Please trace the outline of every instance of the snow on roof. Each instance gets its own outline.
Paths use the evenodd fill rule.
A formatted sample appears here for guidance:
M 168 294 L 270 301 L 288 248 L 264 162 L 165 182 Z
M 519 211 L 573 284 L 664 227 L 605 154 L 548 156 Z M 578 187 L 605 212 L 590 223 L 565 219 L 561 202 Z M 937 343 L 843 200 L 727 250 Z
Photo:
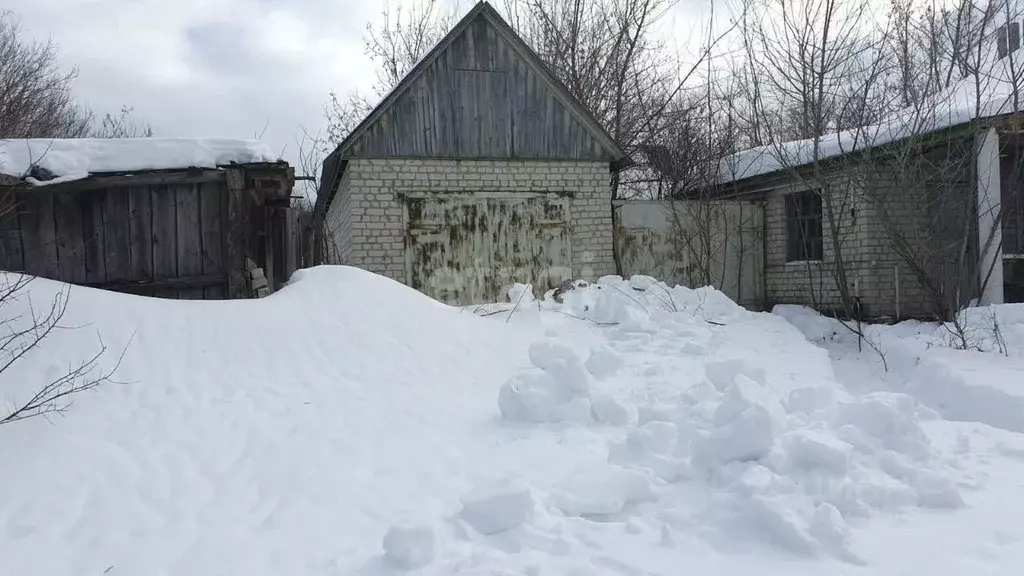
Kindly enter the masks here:
M 903 109 L 882 123 L 826 135 L 822 137 L 767 145 L 738 152 L 722 159 L 719 164 L 719 184 L 725 184 L 806 165 L 818 160 L 831 158 L 895 142 L 908 137 L 924 135 L 977 120 L 995 117 L 1022 110 L 1014 97 L 1015 93 L 1023 97 L 1024 78 L 1020 74 L 1020 52 L 1016 56 L 1012 70 L 1009 59 L 996 59 L 994 46 L 985 62 L 989 71 L 977 76 L 972 75 L 962 79 L 918 109 Z
M 278 158 L 264 143 L 253 140 L 169 138 L 140 138 L 136 139 L 36 139 L 0 140 L 0 174 L 16 177 L 37 185 L 75 180 L 97 173 L 194 168 L 213 168 L 234 163 L 276 162 Z M 54 175 L 54 180 L 39 181 L 29 175 L 34 166 L 40 168 Z

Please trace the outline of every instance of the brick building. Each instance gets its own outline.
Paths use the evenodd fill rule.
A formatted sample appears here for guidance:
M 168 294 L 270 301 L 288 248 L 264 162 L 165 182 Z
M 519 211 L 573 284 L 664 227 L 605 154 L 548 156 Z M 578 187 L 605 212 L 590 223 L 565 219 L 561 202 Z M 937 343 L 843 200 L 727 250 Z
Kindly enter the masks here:
M 721 196 L 758 205 L 763 215 L 762 294 L 768 308 L 775 304 L 800 304 L 843 314 L 846 303 L 852 301 L 859 314 L 869 317 L 922 318 L 946 317 L 965 306 L 1024 301 L 1024 142 L 1020 133 L 1021 112 L 988 113 L 984 110 L 972 118 L 935 129 L 918 127 L 915 133 L 895 139 L 888 138 L 891 125 L 876 133 L 886 135 L 872 142 L 875 126 L 858 132 L 865 143 L 848 152 L 830 153 L 843 134 L 817 142 L 821 159 L 803 162 L 799 150 L 815 145 L 808 140 L 737 154 L 732 170 L 740 176 L 724 179 L 717 189 Z
M 355 266 L 394 278 L 443 301 L 463 303 L 496 299 L 509 282 L 532 282 L 538 290 L 553 287 L 570 278 L 591 278 L 614 273 L 610 174 L 630 164 L 624 152 L 487 2 L 481 2 L 403 79 L 325 161 L 315 214 L 326 230 L 327 262 Z

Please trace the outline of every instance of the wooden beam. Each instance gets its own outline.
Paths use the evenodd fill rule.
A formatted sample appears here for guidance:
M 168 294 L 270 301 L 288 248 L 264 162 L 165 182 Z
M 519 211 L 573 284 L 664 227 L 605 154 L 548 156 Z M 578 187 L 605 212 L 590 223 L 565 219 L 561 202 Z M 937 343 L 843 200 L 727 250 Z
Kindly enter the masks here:
M 105 175 L 98 175 L 63 183 L 47 185 L 42 187 L 25 186 L 26 189 L 40 188 L 53 192 L 76 192 L 115 187 L 163 185 L 186 184 L 221 181 L 225 178 L 224 170 L 214 169 L 198 169 L 192 170 L 165 172 L 144 172 L 127 174 Z
M 222 285 L 228 281 L 227 276 L 223 274 L 214 274 L 212 275 L 205 275 L 166 279 L 153 281 L 129 281 L 107 282 L 81 283 L 82 286 L 118 291 L 133 292 L 146 292 L 154 290 L 168 291 L 200 289 L 213 286 Z
M 245 191 L 245 173 L 242 167 L 232 167 L 227 169 L 226 180 L 226 202 L 225 211 L 226 217 L 222 230 L 224 235 L 225 273 L 228 279 L 228 297 L 232 299 L 245 298 L 245 266 L 246 218 L 244 213 L 243 195 Z

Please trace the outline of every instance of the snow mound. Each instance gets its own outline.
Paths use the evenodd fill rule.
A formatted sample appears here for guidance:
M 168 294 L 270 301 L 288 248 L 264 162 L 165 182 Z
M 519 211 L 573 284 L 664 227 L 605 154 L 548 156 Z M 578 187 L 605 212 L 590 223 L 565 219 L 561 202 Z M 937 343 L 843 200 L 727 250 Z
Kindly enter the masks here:
M 617 324 L 620 331 L 637 333 L 650 331 L 655 322 L 671 319 L 673 315 L 680 314 L 705 320 L 721 320 L 747 312 L 719 291 L 711 287 L 692 289 L 681 286 L 671 286 L 647 276 L 634 276 L 628 280 L 617 276 L 605 276 L 592 283 L 579 282 L 561 295 L 561 303 L 549 297 L 542 304 L 542 309 L 555 310 L 603 324 Z
M 956 474 L 949 470 L 921 425 L 933 413 L 907 394 L 880 392 L 851 396 L 835 379 L 827 354 L 786 321 L 803 322 L 802 332 L 821 342 L 845 336 L 832 321 L 798 307 L 778 307 L 774 315 L 753 314 L 715 297 L 714 291 L 667 287 L 646 277 L 608 277 L 565 293 L 559 309 L 601 323 L 608 343 L 594 350 L 584 368 L 597 379 L 587 385 L 592 421 L 625 428 L 624 437 L 608 439 L 607 466 L 575 474 L 555 491 L 553 506 L 566 515 L 621 519 L 640 503 L 656 500 L 659 506 L 706 528 L 709 540 L 736 545 L 738 533 L 802 556 L 829 555 L 850 564 L 864 563 L 850 546 L 850 519 L 914 508 L 952 509 L 964 506 Z M 578 363 L 569 348 L 544 342 L 531 348 L 532 369 L 505 385 L 534 391 L 536 410 L 519 409 L 520 413 L 540 415 L 520 419 L 544 422 L 564 419 L 562 405 L 585 398 L 546 375 L 551 368 Z M 626 393 L 611 391 L 634 381 L 649 386 L 667 376 L 664 386 Z M 707 495 L 707 507 L 694 512 L 690 501 L 694 490 Z M 618 357 L 641 355 L 650 366 L 620 363 Z
M 1019 358 L 1007 359 L 1001 364 L 993 363 L 980 354 L 953 350 L 934 350 L 923 358 L 908 381 L 905 391 L 949 420 L 982 422 L 991 426 L 1017 432 L 1024 432 L 1024 377 L 1024 363 Z
M 9 404 L 21 394 L 12 384 L 56 375 L 89 352 L 97 330 L 112 351 L 130 342 L 118 379 L 139 384 L 108 386 L 80 398 L 63 419 L 22 422 L 0 430 L 0 461 L 17 463 L 0 476 L 0 546 L 9 572 L 58 576 L 83 573 L 250 574 L 514 574 L 674 574 L 682 561 L 699 573 L 821 574 L 866 564 L 871 574 L 969 572 L 983 553 L 997 575 L 1024 561 L 1017 480 L 1024 471 L 1022 435 L 985 426 L 937 420 L 935 411 L 907 393 L 845 388 L 829 356 L 780 316 L 747 312 L 704 289 L 669 288 L 646 277 L 602 279 L 541 301 L 515 322 L 463 313 L 388 279 L 350 268 L 321 267 L 298 272 L 286 288 L 262 300 L 222 302 L 167 301 L 74 288 L 65 324 L 91 329 L 62 331 L 0 376 L 0 400 Z M 977 355 L 951 353 L 948 365 L 980 383 L 985 372 Z M 37 310 L 63 285 L 40 280 L 30 288 Z M 5 310 L 9 318 L 29 316 L 28 302 L 18 301 Z M 1012 359 L 1001 363 L 1005 381 L 1012 377 Z M 546 311 L 568 309 L 585 319 Z M 613 326 L 593 319 L 617 318 Z
M 99 173 L 191 168 L 213 168 L 234 163 L 251 163 L 274 162 L 279 160 L 264 143 L 252 140 L 166 138 L 141 138 L 137 139 L 36 139 L 0 141 L 0 173 L 20 178 L 27 176 L 35 165 L 63 180 L 86 177 L 90 174 Z M 41 185 L 47 182 L 34 181 Z

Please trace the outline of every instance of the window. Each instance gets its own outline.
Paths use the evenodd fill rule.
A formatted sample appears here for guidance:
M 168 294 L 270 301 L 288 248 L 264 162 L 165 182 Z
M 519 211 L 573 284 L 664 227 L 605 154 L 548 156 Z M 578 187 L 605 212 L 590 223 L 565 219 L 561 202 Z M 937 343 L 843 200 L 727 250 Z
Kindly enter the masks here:
M 1019 22 L 1011 22 L 1006 25 L 999 27 L 996 32 L 997 54 L 1000 59 L 1005 57 L 1010 53 L 1019 49 L 1021 45 L 1021 28 Z
M 823 259 L 822 208 L 822 200 L 819 192 L 810 191 L 790 194 L 785 197 L 786 213 L 787 245 L 787 262 L 802 261 L 819 261 Z

